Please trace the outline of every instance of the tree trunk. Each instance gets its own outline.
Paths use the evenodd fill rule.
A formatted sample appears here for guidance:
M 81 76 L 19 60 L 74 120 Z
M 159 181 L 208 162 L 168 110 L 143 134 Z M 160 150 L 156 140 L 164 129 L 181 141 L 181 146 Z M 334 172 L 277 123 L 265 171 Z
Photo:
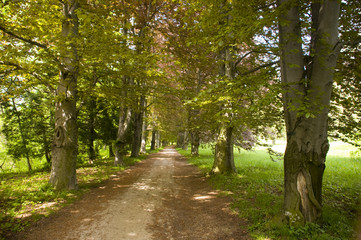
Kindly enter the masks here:
M 188 150 L 188 132 L 186 131 L 184 131 L 184 138 L 182 146 L 183 151 L 184 150 Z
M 88 126 L 89 132 L 89 136 L 87 140 L 88 148 L 88 153 L 89 163 L 91 163 L 91 164 L 95 161 L 96 157 L 96 152 L 94 146 L 94 142 L 96 139 L 95 125 L 96 107 L 96 103 L 94 99 L 91 99 L 90 102 L 88 110 L 89 114 Z
M 184 147 L 185 139 L 185 131 L 179 131 L 178 134 L 176 148 L 182 148 Z
M 215 149 L 215 157 L 213 167 L 211 172 L 214 174 L 219 174 L 217 173 L 224 174 L 234 173 L 236 172 L 235 163 L 234 165 L 233 145 L 232 136 L 233 128 L 231 127 L 226 127 L 222 126 L 219 133 L 216 144 Z
M 191 155 L 194 156 L 199 156 L 199 151 L 200 141 L 199 132 L 197 131 L 192 131 L 191 134 Z
M 117 137 L 115 145 L 115 156 L 114 165 L 124 165 L 124 155 L 126 154 L 126 150 L 125 148 L 126 144 L 125 139 L 125 135 L 128 129 L 131 118 L 131 110 L 129 109 L 122 109 L 121 107 L 119 115 L 119 121 Z
M 69 189 L 77 189 L 76 168 L 76 164 L 78 151 L 78 147 L 77 143 L 78 139 L 77 116 L 76 102 L 77 98 L 76 93 L 77 89 L 78 61 L 77 50 L 74 43 L 70 43 L 68 46 L 63 48 L 61 63 L 60 79 L 56 93 L 57 97 L 57 101 L 55 105 L 55 130 L 52 147 L 52 165 L 50 177 L 50 182 L 56 190 Z M 76 13 L 79 5 L 76 0 L 72 0 L 63 3 L 64 22 L 62 28 L 62 36 L 75 42 L 74 40 L 78 35 L 78 19 Z
M 17 110 L 16 105 L 14 99 L 12 99 L 13 107 L 15 114 L 17 118 L 18 126 L 20 133 L 21 139 L 22 141 L 25 154 L 26 162 L 27 160 L 28 171 L 30 172 L 32 169 L 29 153 L 28 145 L 27 142 L 27 138 L 25 135 L 23 126 L 21 121 L 20 114 Z
M 134 131 L 132 147 L 131 157 L 139 157 L 140 153 L 141 143 L 142 138 L 143 122 L 143 114 L 145 102 L 145 97 L 143 96 L 140 97 L 139 107 L 139 111 L 135 113 L 134 114 Z
M 156 141 L 156 137 L 157 131 L 156 130 L 152 130 L 152 135 L 151 144 L 151 148 L 149 149 L 154 150 L 155 150 Z
M 45 123 L 42 128 L 42 141 L 44 142 L 42 142 L 45 154 L 46 161 L 50 164 L 51 162 L 51 153 L 50 148 L 49 144 L 50 146 L 50 141 L 48 141 L 46 130 L 46 128 Z
M 162 146 L 161 142 L 161 138 L 160 133 L 159 131 L 156 131 L 155 142 L 155 146 L 156 148 L 160 148 Z
M 287 144 L 284 159 L 284 186 L 285 190 L 284 201 L 285 216 L 290 225 L 302 225 L 306 222 L 321 222 L 322 208 L 322 183 L 326 157 L 329 147 L 328 138 L 328 112 L 330 104 L 334 71 L 339 50 L 337 46 L 338 38 L 338 28 L 339 2 L 334 0 L 327 0 L 320 3 L 312 4 L 312 24 L 314 31 L 311 37 L 311 53 L 310 60 L 305 64 L 305 57 L 302 50 L 301 33 L 300 27 L 301 23 L 299 6 L 290 4 L 288 11 L 282 18 L 280 25 L 281 65 L 281 76 L 285 89 L 283 95 L 285 118 L 287 134 Z M 279 5 L 288 4 L 293 1 L 287 0 L 279 0 Z
M 135 113 L 134 116 L 134 131 L 132 145 L 131 157 L 139 157 L 141 144 L 142 126 L 142 113 Z
M 220 103 L 220 111 L 223 112 L 222 115 L 223 119 L 221 121 L 219 133 L 216 144 L 215 149 L 214 164 L 211 172 L 214 174 L 218 173 L 223 174 L 235 173 L 236 171 L 234 160 L 233 151 L 233 144 L 232 135 L 233 131 L 232 120 L 233 117 L 232 112 L 232 107 L 231 103 L 227 100 Z M 224 76 L 230 80 L 235 79 L 235 66 L 234 59 L 232 51 L 231 46 L 226 46 L 220 53 L 220 57 L 223 61 L 220 66 L 219 73 L 220 76 Z M 225 22 L 227 22 L 232 18 L 228 13 L 226 16 Z
M 115 155 L 113 151 L 113 149 L 112 144 L 109 144 L 108 148 L 108 152 L 109 158 L 112 157 L 116 156 Z
M 145 154 L 146 152 L 146 142 L 148 133 L 147 130 L 147 124 L 145 120 L 144 121 L 145 117 L 145 113 L 144 112 L 143 121 L 142 131 L 141 144 L 141 151 L 140 149 L 141 154 Z

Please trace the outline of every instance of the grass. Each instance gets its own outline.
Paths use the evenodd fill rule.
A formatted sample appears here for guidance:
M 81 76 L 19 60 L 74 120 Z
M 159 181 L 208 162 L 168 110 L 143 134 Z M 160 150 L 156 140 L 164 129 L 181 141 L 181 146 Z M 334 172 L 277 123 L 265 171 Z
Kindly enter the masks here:
M 98 186 L 106 180 L 112 175 L 126 168 L 122 167 L 113 166 L 114 158 L 102 158 L 97 160 L 92 164 L 85 163 L 78 166 L 77 171 L 77 177 L 79 186 L 79 190 L 75 191 L 54 191 L 52 187 L 48 182 L 49 176 L 49 168 L 41 168 L 31 172 L 12 172 L 0 173 L 0 239 L 6 239 L 9 234 L 23 230 L 29 225 L 41 218 L 46 217 L 78 199 L 92 188 Z M 146 158 L 146 155 L 143 155 L 139 158 L 125 158 L 126 165 L 129 166 Z
M 255 239 L 328 239 L 355 239 L 355 225 L 360 204 L 361 180 L 361 156 L 356 154 L 349 154 L 356 149 L 346 144 L 332 143 L 326 162 L 326 170 L 324 175 L 323 196 L 323 225 L 309 224 L 300 228 L 291 228 L 282 222 L 283 186 L 283 161 L 272 162 L 265 147 L 259 147 L 253 151 L 235 151 L 235 162 L 238 173 L 234 175 L 214 175 L 208 176 L 213 186 L 233 198 L 232 208 L 242 218 L 247 220 L 249 233 Z M 213 163 L 213 153 L 209 147 L 200 148 L 200 157 L 191 157 L 189 151 L 179 150 L 179 152 L 188 157 L 190 162 L 198 167 L 205 173 L 209 172 Z M 274 146 L 277 151 L 284 149 L 284 145 Z

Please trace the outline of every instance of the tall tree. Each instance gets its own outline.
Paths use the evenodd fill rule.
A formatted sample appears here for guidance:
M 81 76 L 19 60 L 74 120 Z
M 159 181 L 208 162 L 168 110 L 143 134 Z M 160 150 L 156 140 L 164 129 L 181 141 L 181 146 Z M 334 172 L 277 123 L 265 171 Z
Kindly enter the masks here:
M 79 67 L 79 57 L 76 43 L 79 34 L 78 30 L 79 24 L 77 13 L 79 6 L 78 0 L 62 1 L 63 12 L 62 35 L 64 39 L 64 45 L 61 51 L 60 67 L 60 77 L 56 93 L 55 120 L 55 130 L 52 148 L 52 159 L 53 159 L 50 177 L 50 183 L 57 189 L 77 189 L 76 168 L 78 149 L 77 107 L 76 109 L 77 95 L 77 83 Z
M 335 66 L 340 49 L 338 42 L 338 33 L 340 2 L 336 0 L 315 1 L 311 4 L 302 1 L 284 0 L 277 0 L 280 13 L 279 27 L 281 55 L 281 79 L 284 86 L 283 100 L 287 135 L 287 144 L 284 159 L 284 209 L 286 218 L 291 225 L 299 225 L 305 222 L 316 222 L 321 220 L 322 208 L 322 183 L 326 156 L 329 148 L 328 135 L 328 114 Z M 312 14 L 311 19 L 307 19 L 301 13 L 306 8 Z M 309 22 L 308 37 L 302 36 L 303 28 Z M 309 49 L 304 49 L 305 45 Z

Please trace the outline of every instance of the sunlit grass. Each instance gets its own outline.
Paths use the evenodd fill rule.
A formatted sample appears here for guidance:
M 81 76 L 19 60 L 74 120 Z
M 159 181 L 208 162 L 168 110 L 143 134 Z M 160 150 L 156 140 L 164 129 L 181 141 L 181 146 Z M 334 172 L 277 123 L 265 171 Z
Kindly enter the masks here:
M 233 197 L 233 209 L 244 219 L 248 221 L 248 230 L 254 239 L 354 239 L 354 228 L 360 203 L 361 181 L 361 157 L 354 154 L 355 148 L 344 143 L 332 142 L 326 162 L 326 170 L 324 175 L 323 194 L 323 214 L 324 224 L 320 226 L 315 224 L 308 224 L 302 228 L 290 228 L 282 222 L 283 184 L 283 161 L 271 161 L 266 147 L 259 147 L 253 151 L 235 150 L 235 162 L 238 173 L 234 175 L 223 176 L 217 175 L 209 177 L 212 185 Z M 191 163 L 200 167 L 204 173 L 210 172 L 213 162 L 213 153 L 210 147 L 200 148 L 200 157 L 190 157 L 189 152 L 179 150 L 183 154 L 188 156 Z M 284 144 L 273 146 L 273 149 L 280 152 L 284 150 Z

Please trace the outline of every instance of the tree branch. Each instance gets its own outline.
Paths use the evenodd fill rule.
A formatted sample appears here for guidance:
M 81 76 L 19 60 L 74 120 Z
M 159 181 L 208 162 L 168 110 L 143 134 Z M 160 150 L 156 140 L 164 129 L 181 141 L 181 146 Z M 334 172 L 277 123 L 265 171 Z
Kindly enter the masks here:
M 274 62 L 267 63 L 259 66 L 246 72 L 242 73 L 238 72 L 240 76 L 245 76 L 255 72 L 263 68 L 265 68 L 279 63 L 281 61 L 272 61 Z
M 54 93 L 55 93 L 55 90 L 50 84 L 43 80 L 43 79 L 40 75 L 35 72 L 31 72 L 19 65 L 19 64 L 11 62 L 5 61 L 0 61 L 0 65 L 3 65 L 15 67 L 14 71 L 15 70 L 21 70 L 26 72 L 33 76 L 37 79 L 43 84 L 47 87 L 48 87 L 51 92 Z
M 340 41 L 334 46 L 333 50 L 333 54 L 339 54 L 343 47 L 348 46 L 355 46 L 361 43 L 361 38 L 357 39 L 355 41 L 351 41 L 341 42 Z
M 37 42 L 30 39 L 27 39 L 18 35 L 14 33 L 9 31 L 2 26 L 0 24 L 0 30 L 9 35 L 15 38 L 23 41 L 28 43 L 32 45 L 34 45 L 44 49 L 48 49 L 49 48 L 45 45 Z

